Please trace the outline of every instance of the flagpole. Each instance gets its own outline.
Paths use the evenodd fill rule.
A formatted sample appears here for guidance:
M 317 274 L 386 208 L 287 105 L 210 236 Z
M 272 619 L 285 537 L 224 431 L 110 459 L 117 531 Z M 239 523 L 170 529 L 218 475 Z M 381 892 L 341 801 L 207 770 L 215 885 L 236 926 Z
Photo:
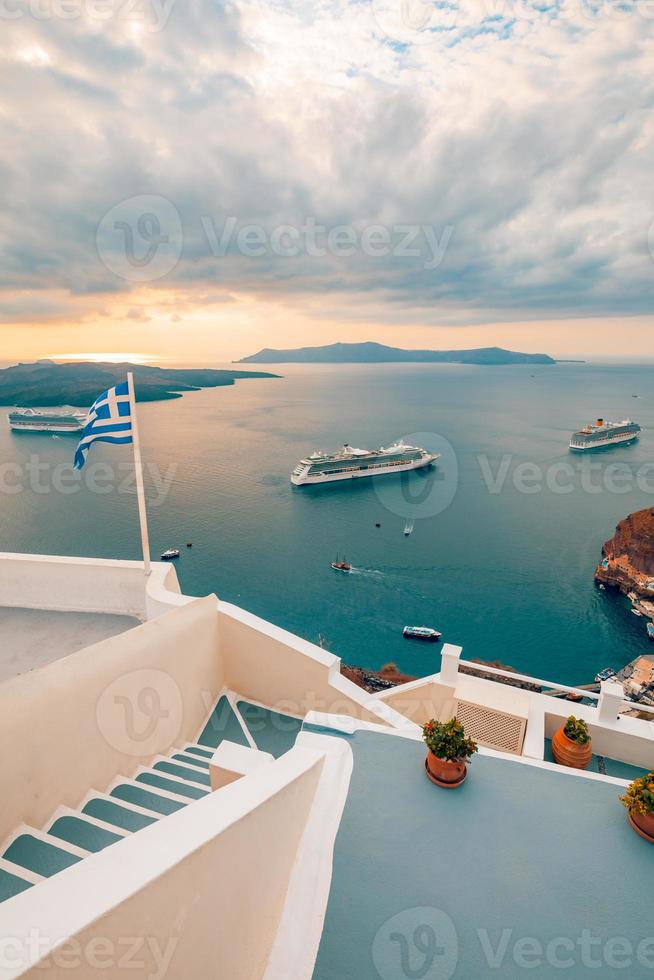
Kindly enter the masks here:
M 144 570 L 146 576 L 150 575 L 150 554 L 146 507 L 140 446 L 133 378 L 132 372 L 128 372 L 127 377 L 132 430 L 132 435 L 138 504 L 141 536 Z

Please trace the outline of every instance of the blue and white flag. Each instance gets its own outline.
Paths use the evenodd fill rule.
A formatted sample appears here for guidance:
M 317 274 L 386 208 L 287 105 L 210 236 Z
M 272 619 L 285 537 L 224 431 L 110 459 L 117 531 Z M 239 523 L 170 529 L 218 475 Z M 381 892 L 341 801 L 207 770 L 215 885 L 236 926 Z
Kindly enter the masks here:
M 124 382 L 102 393 L 96 400 L 89 411 L 75 455 L 74 462 L 75 469 L 81 469 L 85 464 L 87 452 L 92 444 L 97 441 L 119 444 L 131 444 L 133 440 L 133 433 L 128 382 Z

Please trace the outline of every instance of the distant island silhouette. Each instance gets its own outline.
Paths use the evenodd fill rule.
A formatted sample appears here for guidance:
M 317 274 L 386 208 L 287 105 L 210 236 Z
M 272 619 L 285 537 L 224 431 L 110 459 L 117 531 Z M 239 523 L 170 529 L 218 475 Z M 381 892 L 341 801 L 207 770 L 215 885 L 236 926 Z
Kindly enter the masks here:
M 128 370 L 133 372 L 137 402 L 165 400 L 181 397 L 183 393 L 203 388 L 230 385 L 241 379 L 280 377 L 271 373 L 209 369 L 186 369 L 164 368 L 126 363 L 96 362 L 57 363 L 50 360 L 42 360 L 32 363 L 22 363 L 0 370 L 0 404 L 21 407 L 38 407 L 67 405 L 88 408 L 101 392 L 125 380 Z
M 406 362 L 449 363 L 487 365 L 536 364 L 556 364 L 555 359 L 545 354 L 530 354 L 511 351 L 496 347 L 461 350 L 409 350 L 396 348 L 373 342 L 359 343 L 337 343 L 325 346 L 290 349 L 278 349 L 264 348 L 257 353 L 240 359 L 237 363 L 380 363 Z

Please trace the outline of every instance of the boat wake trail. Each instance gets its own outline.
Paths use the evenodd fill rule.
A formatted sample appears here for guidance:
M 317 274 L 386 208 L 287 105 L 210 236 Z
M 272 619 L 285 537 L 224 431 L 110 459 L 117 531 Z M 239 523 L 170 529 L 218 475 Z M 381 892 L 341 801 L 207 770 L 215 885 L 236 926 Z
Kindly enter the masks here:
M 384 572 L 380 570 L 352 566 L 351 570 L 351 574 L 357 574 L 372 577 L 382 577 L 384 574 Z

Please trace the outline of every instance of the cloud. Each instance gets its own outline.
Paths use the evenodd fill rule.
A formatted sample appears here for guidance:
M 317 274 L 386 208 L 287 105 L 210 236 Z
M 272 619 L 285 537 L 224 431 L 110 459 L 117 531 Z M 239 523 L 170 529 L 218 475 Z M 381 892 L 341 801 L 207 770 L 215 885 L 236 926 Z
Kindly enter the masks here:
M 116 204 L 146 195 L 170 201 L 181 219 L 176 262 L 151 289 L 180 290 L 187 311 L 213 295 L 271 298 L 305 308 L 309 316 L 375 317 L 386 322 L 463 323 L 653 312 L 654 266 L 647 242 L 654 211 L 651 177 L 654 87 L 651 69 L 651 25 L 643 6 L 560 2 L 541 9 L 511 0 L 479 0 L 438 6 L 417 0 L 244 2 L 236 5 L 180 0 L 166 8 L 141 2 L 132 13 L 117 1 L 111 19 L 93 17 L 91 0 L 80 0 L 77 19 L 19 17 L 2 25 L 6 40 L 0 83 L 14 94 L 0 117 L 0 244 L 0 289 L 5 298 L 3 320 L 73 316 L 137 287 L 96 249 L 97 226 Z M 403 225 L 432 228 L 437 239 L 451 229 L 441 262 L 428 269 L 425 235 L 417 255 L 365 253 L 360 236 L 373 224 L 389 229 L 395 245 Z M 303 237 L 298 254 L 281 255 L 272 240 L 281 225 L 300 230 L 309 218 L 327 230 L 348 225 L 357 235 L 355 254 L 315 253 Z M 136 214 L 106 248 L 125 248 L 130 233 L 133 266 L 169 232 L 153 214 L 140 228 Z M 265 244 L 261 255 L 247 255 L 235 240 L 246 225 L 259 228 Z M 214 246 L 232 217 L 237 229 L 223 252 Z M 126 316 L 146 321 L 139 306 Z
M 144 310 L 137 308 L 130 308 L 125 315 L 125 319 L 137 322 L 145 323 L 150 322 L 152 318 L 146 314 Z

